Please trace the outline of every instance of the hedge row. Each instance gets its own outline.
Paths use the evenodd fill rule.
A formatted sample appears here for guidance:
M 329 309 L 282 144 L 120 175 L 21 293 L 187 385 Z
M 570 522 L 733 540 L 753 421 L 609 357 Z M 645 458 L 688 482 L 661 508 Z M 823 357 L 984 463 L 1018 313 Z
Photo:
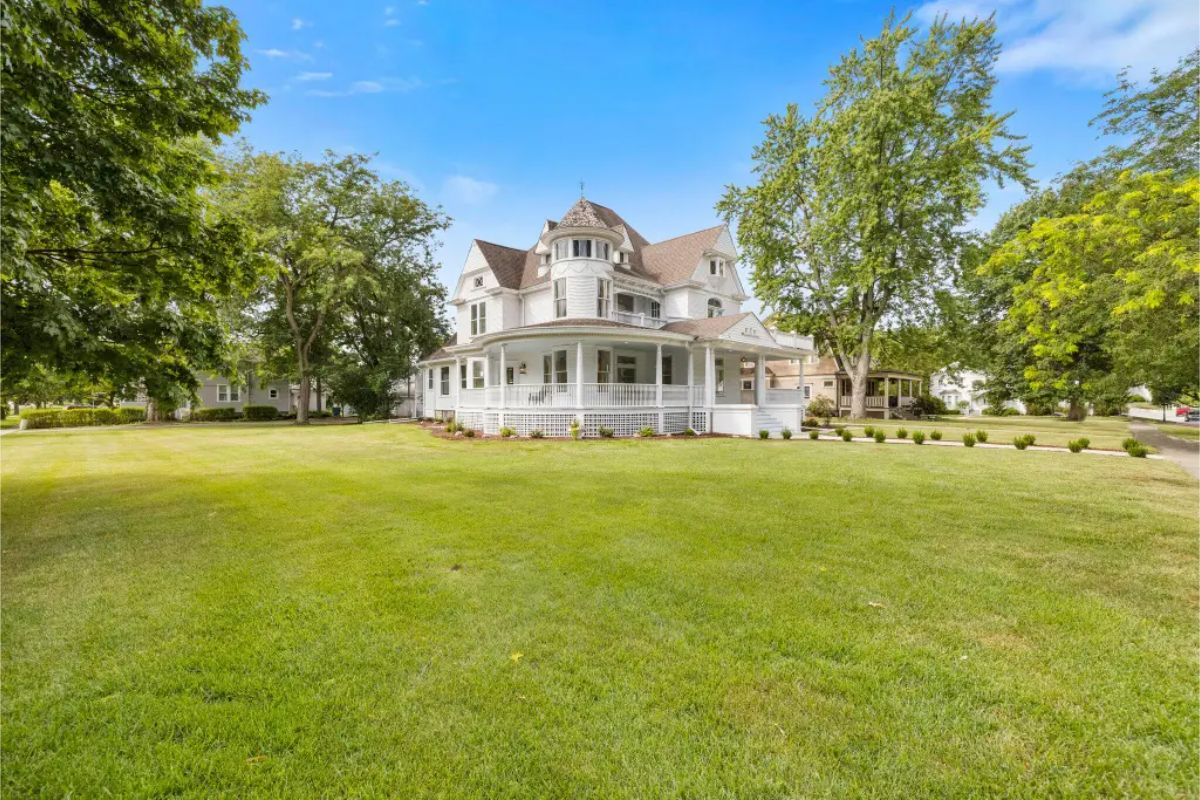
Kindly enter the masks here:
M 249 421 L 272 421 L 280 418 L 281 414 L 274 406 L 264 405 L 248 405 L 240 410 L 229 407 L 203 408 L 194 408 L 189 415 L 189 421 L 198 422 L 231 421 L 241 419 Z
M 140 408 L 119 408 L 115 409 L 101 408 L 57 409 L 34 409 L 22 411 L 21 418 L 27 428 L 47 428 L 127 424 L 145 421 L 145 410 Z

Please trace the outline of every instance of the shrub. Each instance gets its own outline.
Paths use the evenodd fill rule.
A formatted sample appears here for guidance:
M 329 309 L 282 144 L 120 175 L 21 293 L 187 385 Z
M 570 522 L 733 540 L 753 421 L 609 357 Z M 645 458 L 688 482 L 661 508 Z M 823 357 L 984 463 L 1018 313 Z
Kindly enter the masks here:
M 947 409 L 946 404 L 939 398 L 926 394 L 914 399 L 911 409 L 914 413 L 923 416 L 929 416 L 947 414 Z
M 1148 449 L 1140 443 L 1136 443 L 1135 445 L 1127 449 L 1128 454 L 1132 457 L 1139 458 L 1145 458 L 1148 453 Z
M 814 429 L 808 431 L 808 435 L 811 440 L 815 440 L 819 438 L 819 431 Z
M 122 407 L 117 410 L 121 424 L 127 424 L 144 422 L 146 418 L 146 413 L 144 409 L 131 407 Z
M 886 439 L 886 434 L 883 430 L 877 429 L 873 429 L 871 435 L 877 443 L 883 443 Z
M 514 436 L 516 432 L 513 428 L 506 426 L 500 428 L 499 435 L 503 438 L 509 438 Z
M 477 433 L 475 429 L 465 428 L 463 431 L 465 438 L 475 438 Z
M 781 432 L 782 438 L 786 440 L 790 440 L 793 434 L 790 428 L 785 427 Z
M 912 436 L 912 440 L 914 444 L 919 445 L 923 444 L 925 437 L 925 433 L 919 430 L 913 432 Z
M 603 426 L 599 426 L 597 429 L 598 435 L 602 438 L 613 438 L 615 433 L 614 429 L 610 427 Z
M 649 426 L 645 426 L 639 430 L 639 436 L 645 438 L 649 438 L 654 436 L 655 432 L 653 428 Z
M 238 413 L 235 409 L 226 407 L 220 407 L 216 408 L 194 408 L 189 417 L 190 421 L 197 422 L 230 421 L 237 419 Z
M 931 431 L 929 435 L 932 440 L 936 441 L 940 441 L 943 435 L 940 430 Z
M 896 438 L 903 439 L 907 438 L 908 432 L 904 427 L 897 429 L 896 434 Z
M 541 429 L 535 429 L 529 432 L 530 438 L 539 439 L 544 438 L 545 434 Z
M 832 426 L 834 433 L 840 436 L 843 432 L 845 430 L 845 426 L 836 424 Z
M 853 440 L 853 434 L 848 429 L 844 429 L 844 428 L 840 431 L 840 435 L 844 442 L 849 442 Z
M 1035 435 L 1031 434 L 1025 434 L 1025 438 L 1028 444 L 1028 445 L 1032 446 L 1036 443 L 1036 439 Z
M 983 415 L 988 416 L 1006 417 L 1019 415 L 1019 411 L 1011 407 L 997 406 L 987 406 L 982 410 Z
M 266 405 L 246 405 L 243 410 L 244 419 L 251 421 L 270 421 L 278 418 L 278 411 L 274 406 Z
M 828 420 L 836 411 L 833 401 L 827 397 L 820 395 L 808 403 L 808 411 L 812 416 Z
M 1048 416 L 1053 415 L 1057 407 L 1056 403 L 1033 400 L 1025 402 L 1026 410 L 1026 414 L 1030 416 Z
M 1071 453 L 1078 453 L 1082 451 L 1083 447 L 1079 440 L 1071 440 L 1067 446 Z
M 1025 450 L 1032 442 L 1033 437 L 1026 435 L 1022 435 L 1014 438 L 1013 443 L 1017 450 Z
M 982 429 L 975 431 L 975 436 L 978 442 L 985 443 L 987 442 L 989 436 L 988 431 Z
M 30 409 L 21 412 L 21 418 L 24 423 L 26 428 L 34 429 L 58 427 L 62 424 L 60 420 L 61 416 L 61 410 L 57 409 Z
M 92 410 L 93 424 L 98 425 L 115 425 L 121 423 L 121 414 L 115 409 L 104 407 L 99 407 Z
M 697 435 L 693 429 L 689 427 L 684 430 L 681 435 L 689 437 L 693 437 Z
M 462 429 L 458 424 L 453 418 L 446 423 L 445 428 L 446 433 L 454 433 Z
M 877 430 L 872 426 L 867 425 L 863 429 L 863 435 L 869 438 L 874 436 Z
M 579 421 L 578 419 L 573 419 L 569 427 L 569 431 L 572 439 L 577 440 L 581 438 L 582 432 Z
M 1132 447 L 1139 446 L 1140 442 L 1135 438 L 1131 437 L 1126 437 L 1122 443 L 1122 448 L 1128 452 Z M 26 412 L 23 417 L 27 416 L 29 412 Z
M 974 435 L 970 433 L 963 434 L 962 441 L 964 446 L 969 448 L 974 447 L 976 443 L 976 439 Z
M 1081 449 L 1088 449 L 1090 446 L 1090 439 L 1086 437 L 1081 437 L 1076 440 L 1080 445 Z
M 760 439 L 765 439 L 769 438 L 769 431 L 765 429 L 759 429 L 758 434 Z
M 803 427 L 808 428 L 814 428 L 819 427 L 820 421 L 815 417 L 809 416 L 804 419 Z

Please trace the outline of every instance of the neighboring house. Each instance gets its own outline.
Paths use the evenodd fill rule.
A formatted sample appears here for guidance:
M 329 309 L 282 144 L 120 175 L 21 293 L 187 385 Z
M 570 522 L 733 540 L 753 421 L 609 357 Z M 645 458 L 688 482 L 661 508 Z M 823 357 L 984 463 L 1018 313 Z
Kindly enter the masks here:
M 293 410 L 294 406 L 292 386 L 288 380 L 258 381 L 252 371 L 246 376 L 234 379 L 222 376 L 206 375 L 198 376 L 200 380 L 195 407 L 212 408 L 231 408 L 241 410 L 248 405 L 269 405 L 274 407 L 281 413 L 287 413 Z
M 839 368 L 835 358 L 810 353 L 803 363 L 768 361 L 767 368 L 779 386 L 787 388 L 800 387 L 805 401 L 824 396 L 833 402 L 838 416 L 849 415 L 852 395 L 849 373 Z M 866 401 L 866 413 L 868 417 L 890 418 L 894 415 L 902 415 L 921 392 L 924 378 L 915 373 L 877 368 L 869 371 Z
M 930 394 L 942 400 L 950 411 L 959 410 L 962 414 L 972 416 L 981 415 L 988 404 L 985 395 L 987 377 L 983 372 L 967 369 L 960 369 L 956 363 L 930 374 Z M 1024 405 L 1020 400 L 1012 400 L 1004 403 L 1005 407 L 1012 408 L 1023 414 L 1027 412 Z
M 409 418 L 419 416 L 421 409 L 422 398 L 421 387 L 421 374 L 419 370 L 408 377 L 395 381 L 392 385 L 392 416 L 399 418 Z
M 799 389 L 768 389 L 764 371 L 767 359 L 803 359 L 809 351 L 777 340 L 753 313 L 740 311 L 746 295 L 736 269 L 737 251 L 727 226 L 722 225 L 652 244 L 612 210 L 581 198 L 558 222 L 546 221 L 534 247 L 520 249 L 474 240 L 452 300 L 457 310 L 457 336 L 421 362 L 424 416 L 455 417 L 468 426 L 492 433 L 509 426 L 522 435 L 538 429 L 549 435 L 566 435 L 575 420 L 586 436 L 596 436 L 601 426 L 631 436 L 646 426 L 660 433 L 677 433 L 688 429 L 745 435 L 761 430 L 800 429 L 804 404 Z M 741 364 L 753 364 L 749 389 L 740 380 Z

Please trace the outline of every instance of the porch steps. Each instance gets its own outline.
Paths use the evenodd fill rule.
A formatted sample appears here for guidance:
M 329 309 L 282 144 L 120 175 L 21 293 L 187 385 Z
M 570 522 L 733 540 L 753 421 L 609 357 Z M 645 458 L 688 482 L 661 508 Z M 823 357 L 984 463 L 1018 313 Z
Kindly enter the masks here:
M 768 430 L 771 438 L 780 438 L 783 428 L 787 427 L 787 424 L 769 411 L 760 407 L 755 414 L 754 420 L 755 422 L 754 429 L 751 433 L 752 437 L 757 437 L 760 430 Z

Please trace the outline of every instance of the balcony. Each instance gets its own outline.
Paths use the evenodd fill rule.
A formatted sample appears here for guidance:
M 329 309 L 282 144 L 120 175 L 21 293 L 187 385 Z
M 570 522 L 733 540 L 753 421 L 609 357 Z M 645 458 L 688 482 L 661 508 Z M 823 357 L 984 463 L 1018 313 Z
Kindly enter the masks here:
M 615 321 L 627 324 L 654 329 L 658 329 L 667 324 L 668 320 L 660 317 L 652 317 L 644 313 L 634 313 L 621 311 L 616 311 L 612 316 Z

